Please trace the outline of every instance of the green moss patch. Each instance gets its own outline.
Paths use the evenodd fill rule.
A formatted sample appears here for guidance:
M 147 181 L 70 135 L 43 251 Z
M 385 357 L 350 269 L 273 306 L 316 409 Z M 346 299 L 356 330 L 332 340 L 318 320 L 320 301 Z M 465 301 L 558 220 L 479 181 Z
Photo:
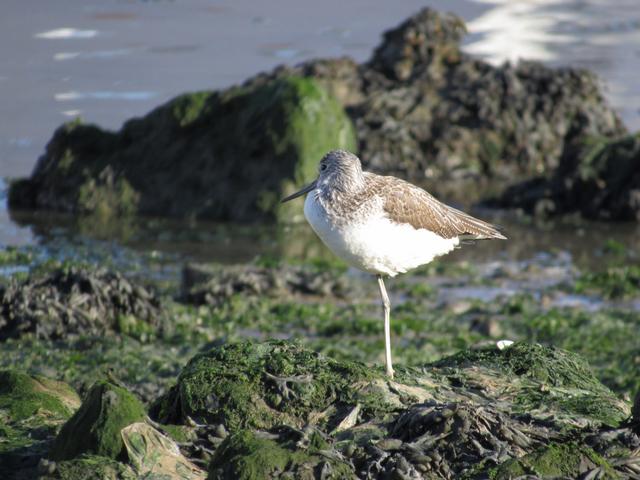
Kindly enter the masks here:
M 640 266 L 633 265 L 618 267 L 611 267 L 603 272 L 588 272 L 583 274 L 576 280 L 575 289 L 577 293 L 598 293 L 609 299 L 626 298 L 640 298 Z
M 80 408 L 63 427 L 52 447 L 49 457 L 54 460 L 66 460 L 74 458 L 83 453 L 89 453 L 116 459 L 121 454 L 124 445 L 120 433 L 123 428 L 137 421 L 143 420 L 146 414 L 144 407 L 136 397 L 123 388 L 104 381 L 98 381 L 88 392 Z
M 134 480 L 139 478 L 131 468 L 110 458 L 96 455 L 82 455 L 75 459 L 58 462 L 55 465 L 55 470 L 50 474 L 45 474 L 40 477 L 44 480 L 80 480 L 92 478 L 92 479 L 111 480 Z
M 188 416 L 212 423 L 222 423 L 232 431 L 244 427 L 267 428 L 283 423 L 303 425 L 313 412 L 320 413 L 331 406 L 344 407 L 361 402 L 362 390 L 381 376 L 379 372 L 356 362 L 337 362 L 295 344 L 279 341 L 271 341 L 260 344 L 246 342 L 222 346 L 196 356 L 189 362 L 180 375 L 176 386 L 157 402 L 153 410 L 160 420 L 168 423 L 183 422 Z M 382 409 L 389 406 L 382 402 L 376 406 L 371 404 L 371 408 Z
M 498 371 L 499 375 L 513 377 L 512 386 L 515 403 L 520 405 L 523 411 L 539 409 L 542 416 L 554 411 L 561 417 L 565 415 L 585 417 L 611 425 L 616 425 L 629 416 L 629 406 L 620 400 L 596 378 L 588 365 L 581 357 L 566 351 L 537 344 L 518 342 L 502 350 L 492 347 L 476 350 L 467 350 L 432 364 L 436 368 L 443 369 L 446 374 L 466 383 L 474 381 L 474 376 L 486 371 Z
M 38 414 L 46 415 L 56 418 L 67 418 L 80 406 L 80 400 L 76 392 L 66 384 L 38 376 L 31 376 L 17 371 L 3 370 L 0 374 L 0 409 L 7 411 L 12 420 L 23 420 Z
M 231 88 L 220 92 L 207 91 L 184 94 L 159 107 L 144 117 L 128 121 L 118 133 L 106 132 L 94 126 L 76 124 L 60 127 L 49 143 L 45 154 L 29 180 L 13 182 L 9 196 L 9 204 L 19 207 L 35 207 L 66 211 L 90 213 L 103 220 L 139 213 L 167 216 L 246 220 L 274 218 L 289 222 L 302 214 L 302 202 L 280 203 L 280 198 L 315 177 L 318 162 L 327 151 L 338 148 L 355 150 L 357 146 L 353 125 L 340 104 L 313 79 L 291 76 Z
M 615 479 L 619 477 L 607 461 L 590 448 L 570 442 L 562 444 L 553 443 L 536 451 L 517 459 L 510 460 L 491 470 L 488 477 L 498 480 L 504 480 L 531 475 L 545 479 L 552 478 L 569 477 L 573 478 L 587 474 L 598 469 L 601 471 L 599 478 Z
M 6 478 L 18 469 L 35 468 L 39 458 L 45 454 L 51 441 L 62 423 L 67 420 L 80 405 L 80 399 L 75 391 L 66 384 L 39 376 L 33 376 L 14 370 L 0 370 L 0 478 Z
M 23 247 L 19 248 L 10 246 L 0 250 L 0 266 L 27 265 L 31 263 L 35 259 L 32 251 L 28 249 Z
M 254 432 L 246 430 L 240 430 L 222 443 L 211 462 L 209 468 L 209 479 L 217 479 L 236 478 L 240 480 L 274 479 L 286 477 L 295 478 L 311 478 L 344 479 L 357 478 L 353 469 L 347 462 L 338 460 L 322 450 L 329 447 L 318 434 L 314 434 L 306 448 L 301 448 L 296 444 L 295 440 L 287 439 L 285 435 L 273 435 L 263 432 Z
M 461 351 L 457 354 L 434 363 L 438 367 L 453 367 L 486 366 L 499 369 L 505 373 L 530 378 L 554 386 L 564 386 L 584 389 L 603 388 L 601 384 L 594 376 L 589 366 L 578 356 L 569 352 L 536 344 L 518 342 L 502 350 L 493 346 L 483 349 Z

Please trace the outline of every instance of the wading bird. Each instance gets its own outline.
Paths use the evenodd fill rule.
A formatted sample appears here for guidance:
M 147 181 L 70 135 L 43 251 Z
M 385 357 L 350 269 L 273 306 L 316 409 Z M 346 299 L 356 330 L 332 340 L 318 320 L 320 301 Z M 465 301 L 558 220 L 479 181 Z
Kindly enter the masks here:
M 363 172 L 360 160 L 356 155 L 342 150 L 335 150 L 326 154 L 320 161 L 317 179 L 297 192 L 281 200 L 286 202 L 306 194 L 304 213 L 307 220 L 320 239 L 338 256 L 352 266 L 369 273 L 376 275 L 382 301 L 384 322 L 386 373 L 393 378 L 390 338 L 390 303 L 383 280 L 384 275 L 392 277 L 430 262 L 436 257 L 450 252 L 466 239 L 507 239 L 494 226 L 444 204 L 422 189 L 396 177 Z

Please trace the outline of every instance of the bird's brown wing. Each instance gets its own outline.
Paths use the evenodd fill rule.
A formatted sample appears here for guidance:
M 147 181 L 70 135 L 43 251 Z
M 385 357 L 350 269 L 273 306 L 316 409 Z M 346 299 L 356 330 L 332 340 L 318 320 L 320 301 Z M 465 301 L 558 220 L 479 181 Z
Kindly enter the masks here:
M 461 211 L 446 205 L 424 190 L 407 182 L 395 177 L 371 176 L 367 179 L 383 199 L 383 208 L 390 220 L 400 224 L 409 224 L 418 229 L 427 229 L 444 238 L 452 238 L 462 236 L 467 236 L 477 239 L 507 239 L 495 227 L 481 220 L 475 218 Z

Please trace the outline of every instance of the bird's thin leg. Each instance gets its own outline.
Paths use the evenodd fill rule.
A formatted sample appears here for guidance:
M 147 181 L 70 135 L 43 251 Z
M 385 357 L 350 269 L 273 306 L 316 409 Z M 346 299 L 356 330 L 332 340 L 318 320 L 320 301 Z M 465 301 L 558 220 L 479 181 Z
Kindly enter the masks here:
M 384 316 L 385 351 L 386 368 L 386 372 L 389 377 L 393 379 L 394 373 L 392 366 L 391 351 L 390 328 L 390 301 L 381 275 L 377 275 L 378 282 L 381 296 Z

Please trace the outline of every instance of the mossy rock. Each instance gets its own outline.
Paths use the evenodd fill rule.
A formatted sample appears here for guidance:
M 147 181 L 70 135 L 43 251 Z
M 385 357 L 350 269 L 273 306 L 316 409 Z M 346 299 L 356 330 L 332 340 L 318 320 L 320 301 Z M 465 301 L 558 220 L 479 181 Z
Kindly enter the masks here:
M 540 479 L 571 478 L 581 477 L 595 470 L 600 470 L 599 476 L 593 478 L 602 478 L 613 479 L 620 478 L 607 461 L 590 448 L 572 442 L 564 444 L 553 443 L 520 458 L 508 461 L 495 468 L 490 470 L 489 477 L 496 480 L 507 480 L 532 475 Z
M 153 290 L 125 277 L 118 272 L 81 265 L 52 263 L 32 270 L 26 277 L 13 277 L 6 284 L 0 285 L 0 340 L 30 335 L 40 338 L 62 339 L 74 334 L 99 335 L 117 332 L 145 340 L 159 332 L 167 325 L 161 307 L 161 300 Z
M 189 417 L 210 423 L 222 423 L 231 431 L 246 427 L 267 428 L 284 423 L 301 426 L 312 413 L 318 414 L 334 406 L 337 413 L 361 403 L 365 404 L 369 414 L 394 408 L 393 404 L 386 402 L 382 395 L 375 396 L 377 382 L 382 382 L 382 373 L 355 362 L 337 362 L 293 343 L 282 341 L 271 341 L 260 344 L 247 342 L 225 345 L 196 356 L 189 362 L 180 375 L 176 386 L 154 405 L 151 412 L 163 423 L 182 423 Z M 337 420 L 330 415 L 324 422 L 329 423 Z M 367 398 L 376 398 L 370 403 Z
M 584 138 L 562 157 L 558 167 L 550 176 L 531 179 L 508 187 L 497 200 L 491 202 L 498 206 L 520 208 L 531 214 L 542 216 L 553 216 L 578 213 L 586 218 L 602 220 L 631 221 L 640 221 L 640 203 L 637 198 L 640 187 L 640 132 L 635 134 L 613 137 L 592 135 Z
M 630 407 L 597 381 L 584 361 L 569 352 L 533 344 L 517 343 L 501 350 L 496 347 L 468 350 L 421 368 L 408 368 L 397 364 L 394 380 L 385 377 L 382 370 L 354 362 L 332 360 L 291 342 L 274 340 L 263 343 L 243 342 L 219 346 L 194 357 L 182 371 L 175 386 L 152 406 L 151 415 L 161 422 L 197 426 L 182 447 L 187 458 L 201 454 L 203 447 L 211 453 L 203 458 L 209 463 L 209 478 L 342 478 L 421 478 L 487 478 L 488 473 L 497 474 L 496 467 L 538 472 L 542 475 L 554 475 L 550 466 L 555 450 L 544 449 L 551 444 L 568 446 L 574 455 L 558 468 L 558 474 L 570 477 L 595 469 L 614 474 L 613 457 L 631 458 L 635 436 L 622 420 L 629 417 Z M 627 430 L 614 440 L 609 426 Z
M 94 384 L 87 394 L 80 408 L 62 428 L 51 449 L 49 457 L 54 460 L 67 460 L 72 459 L 84 453 L 117 459 L 123 451 L 124 444 L 120 433 L 123 428 L 135 422 L 144 420 L 146 414 L 145 409 L 141 402 L 132 394 L 123 388 L 104 381 L 99 381 Z
M 277 436 L 246 430 L 241 430 L 226 439 L 218 449 L 209 466 L 209 479 L 214 480 L 232 478 L 243 480 L 260 480 L 284 478 L 312 479 L 316 478 L 331 479 L 357 479 L 352 466 L 347 462 L 325 455 L 329 445 L 321 439 L 320 434 L 313 434 L 308 444 L 301 448 L 294 439 L 287 439 L 285 435 Z
M 56 381 L 40 376 L 33 376 L 13 370 L 1 370 L 0 375 L 0 409 L 7 411 L 11 420 L 23 420 L 38 414 L 42 414 L 56 418 L 69 418 L 80 405 L 80 400 L 76 392 L 65 383 Z
M 9 202 L 12 207 L 34 207 L 94 214 L 105 219 L 136 213 L 241 221 L 274 218 L 290 221 L 301 215 L 302 202 L 281 205 L 279 199 L 314 178 L 318 162 L 327 151 L 339 148 L 355 150 L 356 142 L 353 125 L 340 104 L 314 80 L 293 76 L 215 92 L 199 92 L 181 95 L 142 118 L 129 120 L 118 133 L 106 132 L 97 127 L 74 122 L 58 128 L 29 180 L 14 181 L 10 189 Z
M 508 387 L 512 392 L 515 405 L 524 412 L 537 412 L 541 415 L 554 413 L 559 421 L 565 420 L 571 423 L 577 420 L 601 422 L 611 426 L 616 426 L 630 415 L 629 405 L 617 398 L 615 394 L 598 380 L 587 363 L 578 355 L 559 349 L 536 344 L 519 342 L 500 350 L 494 346 L 482 349 L 464 351 L 433 364 L 437 369 L 442 369 L 445 374 L 466 384 L 480 382 L 483 375 L 495 377 L 497 373 L 504 378 L 512 378 Z
M 94 455 L 82 455 L 77 458 L 60 462 L 56 462 L 51 473 L 43 473 L 39 478 L 42 480 L 82 480 L 86 479 L 107 480 L 134 480 L 139 478 L 130 467 L 113 459 L 106 457 Z
M 75 391 L 67 384 L 38 376 L 34 376 L 14 370 L 0 370 L 0 477 L 4 478 L 18 469 L 35 468 L 40 457 L 45 454 L 49 444 L 56 434 L 59 428 L 73 413 L 80 405 L 80 399 Z

